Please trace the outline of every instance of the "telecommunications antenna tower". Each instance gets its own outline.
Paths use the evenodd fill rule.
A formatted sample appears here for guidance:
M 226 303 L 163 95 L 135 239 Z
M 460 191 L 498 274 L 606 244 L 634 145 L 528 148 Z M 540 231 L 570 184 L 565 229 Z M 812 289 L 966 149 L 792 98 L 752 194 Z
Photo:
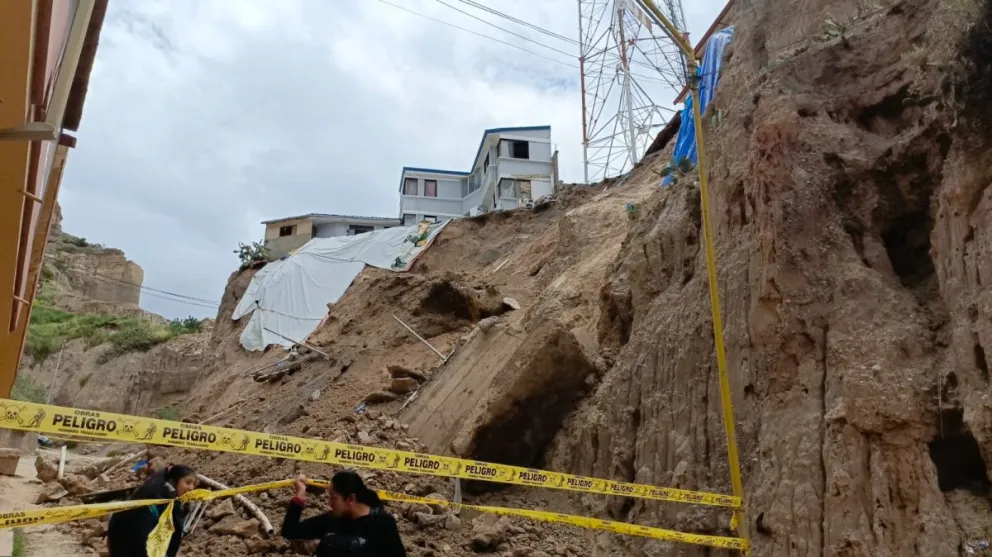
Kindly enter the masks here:
M 686 83 L 685 61 L 677 46 L 654 20 L 638 0 L 578 0 L 579 16 L 580 67 L 582 96 L 584 177 L 587 184 L 626 173 L 636 164 L 675 111 L 667 100 L 674 98 Z M 685 19 L 680 0 L 656 0 L 657 5 L 679 30 L 686 31 Z

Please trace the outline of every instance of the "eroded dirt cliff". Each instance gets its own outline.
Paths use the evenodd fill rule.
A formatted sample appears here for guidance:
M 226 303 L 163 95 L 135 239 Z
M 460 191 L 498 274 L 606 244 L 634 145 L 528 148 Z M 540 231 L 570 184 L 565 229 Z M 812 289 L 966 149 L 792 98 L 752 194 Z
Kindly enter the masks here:
M 974 124 L 988 112 L 971 110 L 959 95 L 989 86 L 986 49 L 977 72 L 966 57 L 919 59 L 919 54 L 964 51 L 971 40 L 987 46 L 989 8 L 978 3 L 909 1 L 874 4 L 812 1 L 737 5 L 734 43 L 707 123 L 713 212 L 726 339 L 755 555 L 957 555 L 978 549 L 992 534 L 989 469 L 992 458 L 992 392 L 989 385 L 990 300 L 992 193 L 987 130 Z M 573 418 L 553 451 L 554 468 L 648 483 L 726 492 L 730 490 L 696 202 L 689 191 L 656 194 L 616 263 L 604 303 L 613 312 L 600 329 L 601 337 L 623 347 L 592 400 Z M 696 509 L 586 498 L 586 504 L 619 518 L 708 530 L 725 527 L 727 517 Z M 633 554 L 659 554 L 662 543 L 631 541 Z M 840 36 L 822 31 L 827 14 L 844 29 Z M 782 50 L 793 35 L 808 39 Z M 670 554 L 704 554 L 698 550 L 680 548 Z

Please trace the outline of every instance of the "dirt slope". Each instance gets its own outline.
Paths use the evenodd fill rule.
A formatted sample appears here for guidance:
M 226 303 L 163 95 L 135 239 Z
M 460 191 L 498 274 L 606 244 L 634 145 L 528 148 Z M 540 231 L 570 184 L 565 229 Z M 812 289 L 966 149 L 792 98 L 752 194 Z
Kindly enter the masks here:
M 705 115 L 718 264 L 729 362 L 755 555 L 974 555 L 992 535 L 989 466 L 992 461 L 992 408 L 987 355 L 992 342 L 989 251 L 992 244 L 992 146 L 987 133 L 989 70 L 967 64 L 988 54 L 991 41 L 976 0 L 879 2 L 771 0 L 736 4 L 736 32 L 713 108 Z M 449 226 L 409 273 L 363 272 L 310 340 L 330 355 L 268 382 L 254 382 L 249 374 L 284 357 L 280 349 L 248 356 L 236 345 L 241 326 L 228 318 L 252 273 L 234 274 L 212 337 L 217 352 L 205 380 L 186 405 L 187 416 L 206 417 L 241 401 L 221 422 L 251 429 L 460 455 L 671 487 L 730 492 L 713 354 L 712 330 L 700 228 L 699 189 L 691 176 L 665 191 L 657 187 L 666 153 L 649 156 L 622 185 L 571 189 L 544 211 L 518 211 L 459 221 Z M 701 533 L 729 533 L 729 514 L 704 508 L 476 486 L 471 501 L 576 512 Z M 518 555 L 715 555 L 705 549 L 538 526 L 486 551 Z M 171 453 L 232 486 L 288 477 L 298 464 L 226 455 Z M 470 555 L 476 528 L 423 525 L 407 515 L 400 521 L 412 555 Z M 355 412 L 366 397 L 391 385 L 387 366 L 403 366 L 431 378 L 401 414 L 405 396 Z M 282 543 L 202 536 L 193 546 L 207 554 L 230 555 L 297 550 Z M 451 493 L 446 481 L 371 474 L 375 487 Z M 394 314 L 426 337 L 447 358 L 447 364 L 395 322 Z M 278 521 L 282 498 L 253 496 Z M 521 309 L 507 311 L 506 296 L 514 298 Z
M 987 130 L 976 135 L 967 106 L 951 104 L 950 91 L 988 86 L 987 74 L 935 75 L 947 60 L 931 59 L 918 71 L 906 53 L 957 50 L 955 31 L 979 20 L 976 10 L 959 22 L 965 3 L 891 2 L 874 5 L 816 1 L 738 3 L 736 35 L 723 78 L 707 122 L 716 240 L 730 366 L 755 555 L 958 555 L 992 538 L 992 508 L 988 497 L 992 442 L 988 347 L 992 340 L 988 253 L 992 231 L 992 194 Z M 621 353 L 590 401 L 572 419 L 553 452 L 553 468 L 655 484 L 728 491 L 729 486 L 696 201 L 688 193 L 657 194 L 616 262 L 607 306 L 621 309 L 600 333 L 619 341 Z M 590 507 L 623 519 L 668 524 L 704 531 L 725 527 L 727 517 L 693 509 L 587 498 Z M 631 541 L 633 555 L 660 554 L 663 543 Z M 843 34 L 823 32 L 826 13 L 843 27 Z M 793 34 L 808 40 L 782 51 Z M 704 555 L 703 551 L 681 548 L 678 555 Z M 989 34 L 983 23 L 972 32 Z

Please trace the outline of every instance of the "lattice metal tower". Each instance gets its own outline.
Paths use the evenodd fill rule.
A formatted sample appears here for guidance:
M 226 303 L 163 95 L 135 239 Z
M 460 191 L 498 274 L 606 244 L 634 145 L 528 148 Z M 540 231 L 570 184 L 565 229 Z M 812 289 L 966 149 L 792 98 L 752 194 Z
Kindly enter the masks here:
M 678 48 L 649 16 L 638 0 L 578 0 L 583 129 L 583 153 L 586 184 L 623 174 L 635 165 L 674 112 L 671 101 L 686 82 L 685 62 Z M 657 0 L 657 5 L 681 31 L 686 31 L 685 20 L 680 0 Z

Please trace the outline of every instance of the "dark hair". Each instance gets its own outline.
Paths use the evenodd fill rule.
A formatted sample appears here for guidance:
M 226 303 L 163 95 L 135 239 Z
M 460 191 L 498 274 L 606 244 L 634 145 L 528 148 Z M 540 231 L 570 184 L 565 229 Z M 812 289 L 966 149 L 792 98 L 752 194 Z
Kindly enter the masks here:
M 188 476 L 197 474 L 192 467 L 182 464 L 170 465 L 165 469 L 165 480 L 175 483 Z
M 174 486 L 177 482 L 183 478 L 196 473 L 192 467 L 181 465 L 170 465 L 165 468 L 154 473 L 132 494 L 132 499 L 149 499 L 172 498 L 176 497 Z M 167 487 L 167 483 L 172 485 Z
M 361 477 L 355 471 L 342 471 L 337 473 L 332 477 L 330 488 L 335 492 L 344 498 L 354 496 L 358 502 L 374 508 L 382 506 L 382 502 L 377 493 L 366 486 Z

